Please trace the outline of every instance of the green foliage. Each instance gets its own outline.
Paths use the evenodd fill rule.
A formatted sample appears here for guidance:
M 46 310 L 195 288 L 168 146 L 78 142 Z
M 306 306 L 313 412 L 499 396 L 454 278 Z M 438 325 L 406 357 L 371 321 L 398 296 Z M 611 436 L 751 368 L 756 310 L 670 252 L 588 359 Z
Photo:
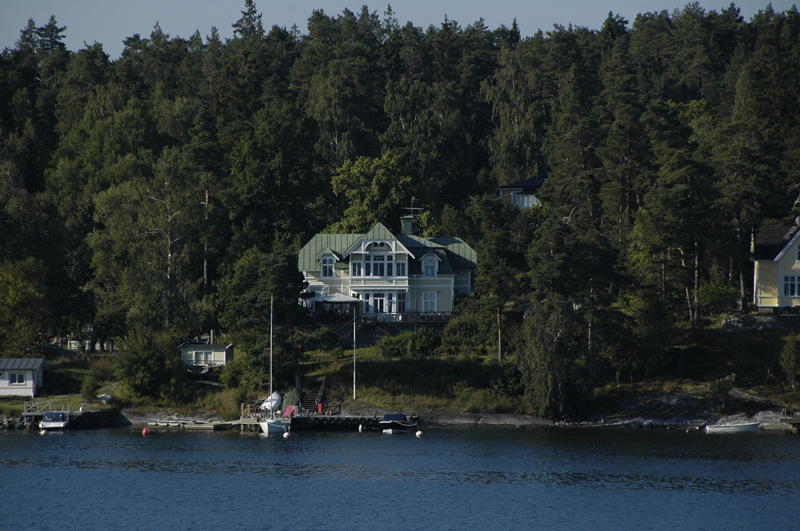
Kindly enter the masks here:
M 94 376 L 89 372 L 84 378 L 81 386 L 81 390 L 80 394 L 82 399 L 88 402 L 93 402 L 96 400 L 97 392 L 100 386 Z
M 385 153 L 380 159 L 361 157 L 354 162 L 347 160 L 332 179 L 333 193 L 346 200 L 347 206 L 343 213 L 341 220 L 330 227 L 329 231 L 335 233 L 352 233 L 365 232 L 379 222 L 389 225 L 395 225 L 402 212 L 401 208 L 409 195 L 410 178 L 402 173 L 398 157 L 393 157 Z
M 525 387 L 525 396 L 541 417 L 554 419 L 579 414 L 583 411 L 588 397 L 587 384 L 587 372 L 578 339 L 580 330 L 576 315 L 570 304 L 557 295 L 552 295 L 547 299 L 533 306 L 533 315 L 524 322 L 525 343 L 518 354 Z
M 790 386 L 795 390 L 797 377 L 800 372 L 800 343 L 797 338 L 795 333 L 790 333 L 787 337 L 784 345 L 779 357 L 779 363 Z
M 700 285 L 699 293 L 699 300 L 703 308 L 710 313 L 720 313 L 735 307 L 738 294 L 735 286 L 721 278 L 714 278 Z
M 407 332 L 393 336 L 384 336 L 378 342 L 377 346 L 383 356 L 387 358 L 398 357 L 427 357 L 433 355 L 441 342 L 441 338 L 425 328 L 415 332 Z
M 20 261 L 0 261 L 0 351 L 5 357 L 20 356 L 27 352 L 32 352 L 44 331 L 49 312 L 49 302 L 46 297 L 46 270 L 42 261 L 29 257 Z
M 175 391 L 177 381 L 173 384 L 173 379 L 179 371 L 180 360 L 179 351 L 174 344 L 169 334 L 155 332 L 152 329 L 139 325 L 133 328 L 125 338 L 121 352 L 117 359 L 116 364 L 115 376 L 133 396 L 139 398 L 145 396 L 161 396 L 163 391 L 169 394 Z
M 437 349 L 437 353 L 453 356 L 486 356 L 494 343 L 490 341 L 491 333 L 491 322 L 485 315 L 477 312 L 458 315 L 450 320 L 441 335 L 441 346 Z
M 736 374 L 732 373 L 725 377 L 715 380 L 709 387 L 711 395 L 711 399 L 715 407 L 724 408 L 725 401 L 730 401 L 730 392 L 734 387 L 736 379 Z

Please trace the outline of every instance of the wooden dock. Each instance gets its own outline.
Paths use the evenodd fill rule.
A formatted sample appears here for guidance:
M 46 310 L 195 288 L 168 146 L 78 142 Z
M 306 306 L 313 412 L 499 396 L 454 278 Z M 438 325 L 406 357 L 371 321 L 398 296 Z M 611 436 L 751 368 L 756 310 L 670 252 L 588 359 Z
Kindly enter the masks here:
M 238 420 L 233 422 L 194 423 L 190 422 L 162 422 L 150 423 L 146 426 L 133 428 L 136 432 L 141 428 L 145 427 L 155 431 L 187 430 L 192 431 L 224 431 L 232 429 L 240 425 Z
M 375 417 L 308 414 L 302 414 L 290 417 L 290 431 L 294 432 L 299 431 L 356 431 L 379 430 L 381 418 Z M 234 427 L 239 426 L 243 430 L 260 431 L 260 427 L 255 416 L 241 418 L 231 423 Z M 409 420 L 418 421 L 417 417 L 413 417 Z

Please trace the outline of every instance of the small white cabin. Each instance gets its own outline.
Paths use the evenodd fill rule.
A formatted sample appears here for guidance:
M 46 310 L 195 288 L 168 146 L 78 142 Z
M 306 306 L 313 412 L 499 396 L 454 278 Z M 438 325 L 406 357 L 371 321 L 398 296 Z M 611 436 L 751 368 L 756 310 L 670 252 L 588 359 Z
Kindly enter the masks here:
M 228 362 L 232 360 L 234 355 L 234 344 L 221 345 L 215 344 L 208 344 L 196 341 L 186 341 L 179 346 L 183 365 L 188 368 L 192 368 L 209 369 L 218 367 L 222 367 Z
M 35 397 L 39 388 L 43 387 L 43 371 L 46 367 L 44 358 L 0 358 L 0 396 L 10 396 Z

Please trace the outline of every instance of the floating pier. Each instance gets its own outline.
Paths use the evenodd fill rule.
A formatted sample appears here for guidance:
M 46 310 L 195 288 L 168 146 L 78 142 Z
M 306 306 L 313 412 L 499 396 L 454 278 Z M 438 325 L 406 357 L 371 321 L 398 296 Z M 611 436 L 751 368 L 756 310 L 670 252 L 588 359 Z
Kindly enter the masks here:
M 25 407 L 22 416 L 26 426 L 38 426 L 46 412 L 58 412 L 66 414 L 69 418 L 69 422 L 64 429 L 70 430 L 103 428 L 112 427 L 114 419 L 118 416 L 119 410 L 115 409 L 93 410 L 89 410 L 85 408 L 85 402 L 79 411 L 74 411 L 68 408 L 59 410 L 52 407 L 52 401 L 40 403 L 31 401 L 32 402 L 25 402 Z
M 290 422 L 290 431 L 294 432 L 301 431 L 356 431 L 379 430 L 381 418 L 375 417 L 353 416 L 308 414 L 301 414 L 287 418 Z M 243 430 L 260 431 L 257 417 L 244 417 L 236 421 L 232 421 L 233 427 L 238 426 Z M 412 416 L 409 420 L 418 422 L 418 417 Z

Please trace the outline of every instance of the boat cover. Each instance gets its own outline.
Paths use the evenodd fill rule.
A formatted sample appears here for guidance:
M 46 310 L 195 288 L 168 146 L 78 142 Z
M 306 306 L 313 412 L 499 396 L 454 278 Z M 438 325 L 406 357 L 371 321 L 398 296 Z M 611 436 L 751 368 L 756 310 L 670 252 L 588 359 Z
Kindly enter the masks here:
M 407 417 L 403 414 L 385 414 L 383 418 L 384 421 L 395 421 L 406 422 L 408 421 Z

